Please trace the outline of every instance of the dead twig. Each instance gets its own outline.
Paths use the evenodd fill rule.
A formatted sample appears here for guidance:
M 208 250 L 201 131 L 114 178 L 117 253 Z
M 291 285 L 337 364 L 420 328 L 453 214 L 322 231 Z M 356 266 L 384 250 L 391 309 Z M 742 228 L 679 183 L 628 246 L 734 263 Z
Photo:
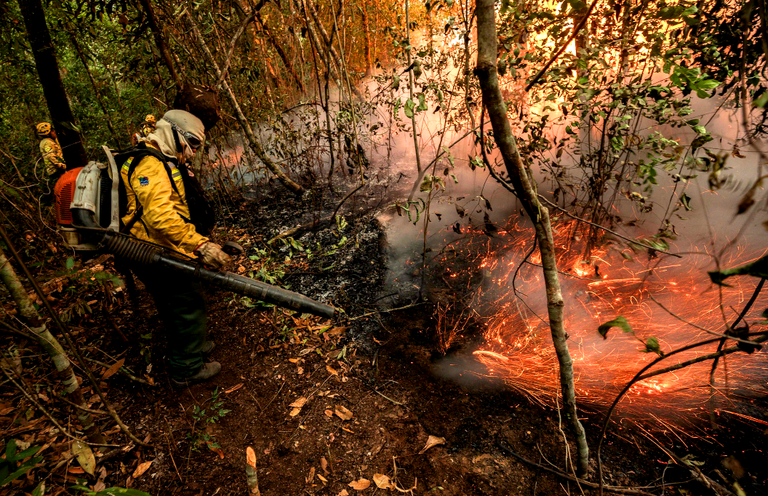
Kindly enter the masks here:
M 498 441 L 497 444 L 502 450 L 526 464 L 562 478 L 586 487 L 597 489 L 599 484 L 590 482 L 570 475 L 559 470 L 553 469 L 529 460 L 520 455 L 514 451 L 503 441 Z M 654 489 L 658 487 L 654 486 L 643 486 L 641 489 L 637 488 L 633 489 L 619 486 L 602 486 L 606 490 L 615 493 L 642 496 L 655 496 L 654 494 L 641 490 L 644 489 Z

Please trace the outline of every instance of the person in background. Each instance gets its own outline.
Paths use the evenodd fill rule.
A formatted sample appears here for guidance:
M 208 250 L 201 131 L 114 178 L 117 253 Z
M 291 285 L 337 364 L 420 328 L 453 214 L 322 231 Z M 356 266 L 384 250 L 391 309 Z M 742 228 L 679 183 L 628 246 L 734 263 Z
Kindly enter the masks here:
M 148 113 L 145 117 L 144 121 L 141 126 L 139 131 L 132 136 L 132 142 L 134 146 L 144 139 L 151 133 L 156 129 L 156 119 L 154 115 Z
M 36 125 L 36 132 L 38 139 L 40 139 L 39 147 L 44 163 L 44 167 L 46 190 L 46 197 L 52 198 L 54 185 L 67 169 L 63 156 L 62 150 L 56 136 L 56 133 L 49 122 L 42 122 Z
M 205 140 L 205 130 L 202 122 L 191 113 L 181 110 L 169 110 L 157 123 L 156 129 L 140 142 L 135 156 L 127 159 L 121 169 L 122 181 L 126 188 L 127 212 L 122 221 L 134 237 L 163 246 L 183 255 L 199 259 L 206 265 L 221 270 L 231 259 L 219 246 L 197 231 L 190 214 L 188 199 L 193 191 L 185 191 L 183 163 L 190 161 Z M 168 348 L 171 382 L 174 387 L 183 387 L 208 380 L 219 373 L 221 366 L 218 362 L 206 362 L 204 358 L 214 348 L 214 342 L 206 340 L 207 330 L 205 302 L 200 283 L 192 278 L 166 274 L 138 264 L 131 264 L 131 269 L 151 293 L 168 332 Z

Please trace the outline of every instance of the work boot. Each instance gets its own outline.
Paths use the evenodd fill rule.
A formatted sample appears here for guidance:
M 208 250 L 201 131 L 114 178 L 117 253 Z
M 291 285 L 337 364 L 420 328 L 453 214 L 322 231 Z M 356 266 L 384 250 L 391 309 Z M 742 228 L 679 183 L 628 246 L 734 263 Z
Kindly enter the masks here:
M 208 363 L 204 363 L 197 373 L 189 377 L 183 378 L 171 378 L 171 382 L 174 387 L 179 388 L 187 387 L 196 384 L 207 381 L 217 375 L 221 370 L 221 364 L 218 362 L 210 362 Z
M 201 350 L 202 355 L 205 357 L 209 356 L 216 346 L 214 341 L 206 341 L 202 346 L 200 352 Z

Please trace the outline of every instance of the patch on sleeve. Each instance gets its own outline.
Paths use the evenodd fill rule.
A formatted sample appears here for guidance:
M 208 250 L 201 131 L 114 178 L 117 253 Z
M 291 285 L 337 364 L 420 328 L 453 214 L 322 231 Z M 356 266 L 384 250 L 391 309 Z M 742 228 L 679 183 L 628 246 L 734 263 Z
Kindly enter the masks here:
M 148 186 L 149 184 L 149 178 L 145 176 L 140 176 L 139 178 L 139 182 L 140 186 Z

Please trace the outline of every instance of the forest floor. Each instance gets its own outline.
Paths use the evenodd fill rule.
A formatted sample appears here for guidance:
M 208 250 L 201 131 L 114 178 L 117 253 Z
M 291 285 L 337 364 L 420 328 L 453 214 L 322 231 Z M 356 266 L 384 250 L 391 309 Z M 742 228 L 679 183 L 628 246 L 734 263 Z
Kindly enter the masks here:
M 217 343 L 211 358 L 223 363 L 222 373 L 210 382 L 179 390 L 171 388 L 165 369 L 162 326 L 150 296 L 142 291 L 133 303 L 96 273 L 110 270 L 110 260 L 100 260 L 105 267 L 84 272 L 76 265 L 48 296 L 67 317 L 69 328 L 85 354 L 102 363 L 93 368 L 122 420 L 146 446 L 130 443 L 108 416 L 99 416 L 113 446 L 104 448 L 93 475 L 86 474 L 72 454 L 72 442 L 41 412 L 41 406 L 65 419 L 68 406 L 57 400 L 35 355 L 40 351 L 34 344 L 14 336 L 11 348 L 19 358 L 11 366 L 23 374 L 29 390 L 36 392 L 36 406 L 6 381 L 0 387 L 0 437 L 19 440 L 19 447 L 42 446 L 39 465 L 0 491 L 0 495 L 29 494 L 43 480 L 48 494 L 92 494 L 109 487 L 133 488 L 154 495 L 246 495 L 246 448 L 254 449 L 261 495 L 350 495 L 354 494 L 507 495 L 597 494 L 598 490 L 553 474 L 575 455 L 575 447 L 562 441 L 569 428 L 561 423 L 558 411 L 540 406 L 492 381 L 458 384 L 435 375 L 436 350 L 429 304 L 403 304 L 401 310 L 389 311 L 380 304 L 386 268 L 386 239 L 370 211 L 348 216 L 348 225 L 325 223 L 267 249 L 267 238 L 315 217 L 313 205 L 296 201 L 292 205 L 248 204 L 231 210 L 230 227 L 217 233 L 219 238 L 240 241 L 247 253 L 235 261 L 232 271 L 290 285 L 292 289 L 344 308 L 348 317 L 335 322 L 279 310 L 215 288 L 206 288 L 209 304 L 209 338 Z M 630 494 L 768 494 L 764 428 L 746 424 L 704 438 L 673 441 L 650 432 L 612 426 L 602 451 L 604 483 Z M 602 418 L 597 412 L 583 418 L 593 448 L 590 480 L 596 480 L 595 448 Z M 84 387 L 92 409 L 105 408 L 89 385 Z M 689 467 L 672 461 L 671 452 L 688 461 Z

